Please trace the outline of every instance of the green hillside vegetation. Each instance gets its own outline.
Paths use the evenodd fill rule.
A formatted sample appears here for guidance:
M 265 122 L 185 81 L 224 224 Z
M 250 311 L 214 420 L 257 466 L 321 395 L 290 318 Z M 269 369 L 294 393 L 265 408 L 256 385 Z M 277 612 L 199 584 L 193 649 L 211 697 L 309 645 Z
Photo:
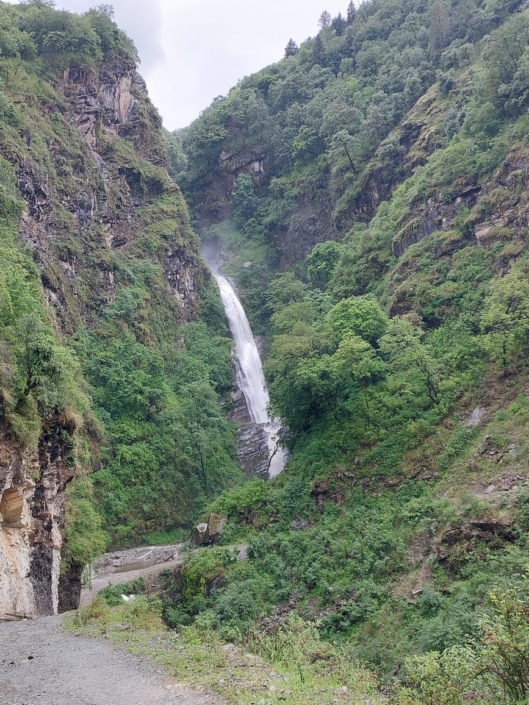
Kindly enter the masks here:
M 320 33 L 299 47 L 290 42 L 283 61 L 241 81 L 226 97 L 215 101 L 187 130 L 167 137 L 171 167 L 186 195 L 202 238 L 219 238 L 228 259 L 225 270 L 236 277 L 254 327 L 269 340 L 266 367 L 273 411 L 285 422 L 291 454 L 286 473 L 271 483 L 256 482 L 224 496 L 210 507 L 231 517 L 225 543 L 249 540 L 249 560 L 243 564 L 218 565 L 224 585 L 206 598 L 198 577 L 194 599 L 169 591 L 164 611 L 170 625 L 189 624 L 218 631 L 227 639 L 243 639 L 254 627 L 274 633 L 291 612 L 316 625 L 322 640 L 352 645 L 357 659 L 380 672 L 388 688 L 395 678 L 408 686 L 398 703 L 525 702 L 529 682 L 524 572 L 528 564 L 527 347 L 529 328 L 529 260 L 527 254 L 527 193 L 529 166 L 529 14 L 519 2 L 403 2 L 375 0 L 350 8 L 347 18 L 322 15 Z M 203 581 L 211 578 L 211 565 L 203 566 Z
M 217 400 L 231 389 L 230 343 L 218 294 L 199 255 L 199 243 L 190 226 L 186 203 L 166 172 L 161 119 L 143 92 L 137 90 L 132 121 L 108 130 L 107 116 L 98 113 L 95 144 L 89 147 L 77 129 L 72 115 L 78 104 L 76 78 L 67 81 L 68 72 L 95 87 L 134 70 L 138 56 L 130 39 L 116 27 L 107 5 L 80 15 L 55 10 L 50 3 L 38 0 L 14 6 L 0 2 L 0 229 L 2 260 L 0 275 L 0 423 L 9 436 L 28 454 L 38 446 L 44 424 L 58 422 L 77 477 L 68 490 L 65 567 L 89 563 L 109 545 L 141 543 L 155 531 L 160 542 L 176 527 L 188 526 L 197 513 L 222 490 L 241 481 L 232 428 Z M 170 258 L 177 256 L 177 266 L 186 273 L 196 289 L 182 305 L 167 283 Z M 123 241 L 107 243 L 109 228 L 117 222 Z

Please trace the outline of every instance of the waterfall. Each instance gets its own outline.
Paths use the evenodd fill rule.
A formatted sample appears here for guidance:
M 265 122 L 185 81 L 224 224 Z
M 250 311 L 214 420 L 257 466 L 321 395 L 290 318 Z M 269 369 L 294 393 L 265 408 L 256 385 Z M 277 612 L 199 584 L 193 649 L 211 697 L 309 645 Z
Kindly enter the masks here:
M 262 426 L 266 434 L 270 460 L 269 467 L 269 476 L 273 477 L 282 472 L 286 462 L 286 452 L 279 445 L 280 422 L 276 419 L 270 419 L 268 412 L 269 397 L 259 352 L 245 312 L 229 280 L 217 274 L 215 278 L 219 287 L 222 301 L 235 344 L 236 366 L 236 380 L 239 387 L 243 392 L 252 422 Z

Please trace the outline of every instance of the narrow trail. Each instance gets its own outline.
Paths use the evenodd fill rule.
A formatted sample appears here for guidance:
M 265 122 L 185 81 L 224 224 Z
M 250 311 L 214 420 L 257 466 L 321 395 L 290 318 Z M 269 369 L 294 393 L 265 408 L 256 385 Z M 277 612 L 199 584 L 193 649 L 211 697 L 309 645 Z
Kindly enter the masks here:
M 61 617 L 49 617 L 31 621 L 0 623 L 0 705 L 222 705 L 220 700 L 207 694 L 202 694 L 178 683 L 146 660 L 128 654 L 103 641 L 68 634 L 60 630 Z

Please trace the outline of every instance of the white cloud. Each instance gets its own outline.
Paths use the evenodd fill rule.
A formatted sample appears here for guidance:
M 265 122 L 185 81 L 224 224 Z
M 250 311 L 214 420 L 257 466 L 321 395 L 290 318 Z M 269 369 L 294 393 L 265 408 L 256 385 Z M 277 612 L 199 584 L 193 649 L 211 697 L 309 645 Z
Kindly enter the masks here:
M 141 71 L 147 81 L 152 99 L 162 114 L 166 127 L 173 129 L 188 125 L 217 95 L 224 95 L 240 79 L 280 59 L 287 41 L 292 36 L 298 43 L 317 32 L 317 20 L 325 8 L 334 15 L 340 11 L 345 14 L 349 0 L 113 0 L 117 22 L 134 40 L 139 50 L 142 61 Z M 74 11 L 82 12 L 99 3 L 99 0 L 58 0 L 57 6 Z

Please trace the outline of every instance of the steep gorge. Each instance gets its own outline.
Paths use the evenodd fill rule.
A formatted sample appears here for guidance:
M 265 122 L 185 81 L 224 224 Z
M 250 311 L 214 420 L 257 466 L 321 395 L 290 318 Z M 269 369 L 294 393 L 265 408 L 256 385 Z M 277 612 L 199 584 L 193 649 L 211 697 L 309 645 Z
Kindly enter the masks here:
M 76 606 L 82 567 L 106 547 L 179 537 L 203 512 L 228 518 L 219 546 L 195 552 L 174 573 L 160 577 L 155 619 L 181 632 L 191 628 L 194 656 L 214 643 L 233 656 L 233 641 L 280 660 L 298 686 L 296 704 L 316 697 L 304 668 L 325 684 L 317 699 L 354 703 L 364 693 L 375 701 L 418 705 L 431 685 L 431 703 L 447 691 L 453 704 L 511 702 L 488 661 L 504 616 L 489 592 L 527 614 L 529 483 L 528 403 L 529 267 L 527 240 L 529 13 L 515 0 L 470 1 L 374 0 L 335 18 L 322 15 L 320 33 L 299 47 L 290 45 L 284 60 L 244 80 L 181 134 L 165 135 L 135 68 L 134 50 L 104 9 L 76 17 L 36 3 L 0 9 L 19 47 L 2 46 L 0 66 L 8 77 L 0 95 L 1 243 L 8 266 L 0 274 L 0 613 L 47 613 Z M 288 429 L 289 464 L 280 478 L 245 482 L 237 461 L 232 390 L 231 346 L 218 294 L 202 260 L 178 182 L 184 188 L 200 238 L 221 241 L 227 256 L 224 272 L 236 280 L 253 328 L 266 338 L 266 371 L 273 411 Z M 379 674 L 380 689 L 371 674 L 350 666 L 358 661 Z M 246 561 L 237 561 L 229 548 L 243 544 Z M 215 686 L 223 693 L 232 685 L 233 672 Z M 477 674 L 470 672 L 476 662 L 489 664 Z M 174 182 L 165 169 L 167 148 Z

